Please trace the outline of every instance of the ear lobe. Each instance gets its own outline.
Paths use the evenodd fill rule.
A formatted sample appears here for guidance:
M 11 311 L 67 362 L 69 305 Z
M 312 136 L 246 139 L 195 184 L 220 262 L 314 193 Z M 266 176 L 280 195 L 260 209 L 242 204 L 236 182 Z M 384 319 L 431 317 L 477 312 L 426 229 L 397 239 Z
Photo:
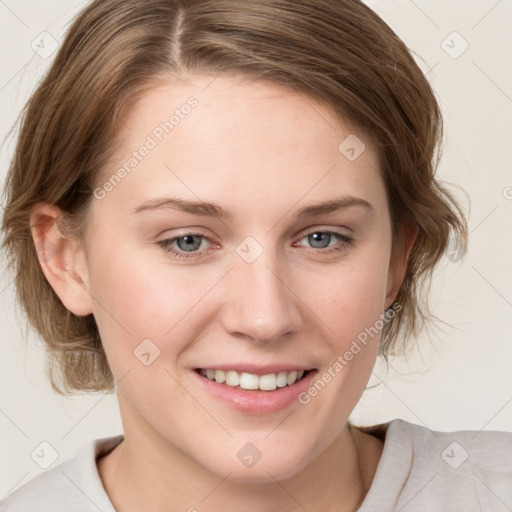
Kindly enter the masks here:
M 418 234 L 418 226 L 411 222 L 406 222 L 399 228 L 401 230 L 395 245 L 392 250 L 392 254 L 388 274 L 388 286 L 385 304 L 386 309 L 392 305 L 397 296 L 406 274 L 409 257 L 411 251 Z
M 41 268 L 47 280 L 66 308 L 78 316 L 85 316 L 92 313 L 92 299 L 88 291 L 89 285 L 87 266 L 85 256 L 76 237 L 71 237 L 62 231 L 61 220 L 62 211 L 58 207 L 48 204 L 38 204 L 31 213 L 30 221 L 32 236 Z

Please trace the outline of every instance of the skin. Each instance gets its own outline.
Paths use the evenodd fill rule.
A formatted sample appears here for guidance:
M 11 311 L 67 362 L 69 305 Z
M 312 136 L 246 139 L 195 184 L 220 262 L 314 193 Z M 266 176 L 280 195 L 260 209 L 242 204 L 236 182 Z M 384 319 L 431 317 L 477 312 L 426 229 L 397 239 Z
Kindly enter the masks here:
M 364 329 L 373 325 L 393 302 L 404 276 L 407 258 L 416 234 L 412 229 L 402 231 L 405 242 L 392 252 L 391 227 L 387 198 L 372 141 L 349 127 L 339 125 L 325 104 L 274 84 L 197 76 L 179 84 L 165 83 L 148 91 L 125 115 L 118 151 L 103 175 L 103 183 L 140 147 L 155 127 L 194 95 L 199 104 L 133 170 L 102 199 L 93 199 L 84 244 L 63 240 L 55 220 L 61 212 L 51 204 L 39 205 L 33 214 L 33 237 L 55 248 L 52 258 L 41 257 L 43 272 L 66 307 L 77 315 L 93 314 L 115 379 L 126 440 L 98 462 L 101 479 L 117 511 L 236 510 L 242 505 L 248 511 L 356 510 L 370 486 L 384 445 L 377 438 L 348 428 L 347 419 L 364 391 L 377 357 L 380 336 L 375 336 L 307 406 L 297 402 L 271 415 L 243 413 L 211 396 L 197 382 L 194 367 L 215 368 L 215 363 L 249 361 L 260 364 L 286 362 L 326 371 Z M 153 198 L 170 196 L 214 202 L 233 212 L 233 220 L 199 216 L 168 208 L 132 214 L 137 206 Z M 361 197 L 373 205 L 371 212 L 357 206 L 300 220 L 293 218 L 299 208 L 346 195 Z M 190 233 L 199 233 L 205 237 L 192 258 L 183 260 L 164 250 L 157 242 Z M 353 132 L 367 147 L 355 161 L 349 161 L 337 146 Z M 150 338 L 161 354 L 147 367 L 133 353 L 142 340 Z M 248 235 L 255 239 L 264 252 L 249 264 L 235 250 Z M 240 462 L 236 453 L 251 441 L 263 456 L 251 469 Z M 350 245 L 326 236 L 323 245 L 307 235 L 328 230 L 354 237 Z M 183 240 L 173 248 L 185 253 Z

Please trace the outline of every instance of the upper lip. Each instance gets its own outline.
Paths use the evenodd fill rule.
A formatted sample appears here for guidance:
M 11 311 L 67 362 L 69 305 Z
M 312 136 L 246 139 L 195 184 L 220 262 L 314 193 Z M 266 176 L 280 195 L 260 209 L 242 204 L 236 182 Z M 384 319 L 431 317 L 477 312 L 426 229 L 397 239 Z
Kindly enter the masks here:
M 210 369 L 226 371 L 232 370 L 240 373 L 244 372 L 256 375 L 263 375 L 282 372 L 283 371 L 287 372 L 304 370 L 302 371 L 312 370 L 315 368 L 301 364 L 279 363 L 264 365 L 257 365 L 253 363 L 228 363 L 224 364 L 209 364 L 205 366 L 196 367 L 197 370 L 202 369 Z

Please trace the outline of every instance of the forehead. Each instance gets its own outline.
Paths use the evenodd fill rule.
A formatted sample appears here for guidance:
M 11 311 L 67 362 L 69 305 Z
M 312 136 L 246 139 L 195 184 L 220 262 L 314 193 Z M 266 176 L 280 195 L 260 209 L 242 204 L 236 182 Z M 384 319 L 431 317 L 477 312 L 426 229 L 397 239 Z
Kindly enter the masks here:
M 278 134 L 278 142 L 317 142 L 330 135 L 325 144 L 339 142 L 340 136 L 355 131 L 347 118 L 342 127 L 327 104 L 311 96 L 268 81 L 251 81 L 245 77 L 217 76 L 193 76 L 178 82 L 163 82 L 146 90 L 135 103 L 125 106 L 122 135 L 125 143 L 137 144 L 132 136 L 141 136 L 136 131 L 154 135 L 157 140 L 171 133 L 163 126 L 172 129 L 172 138 L 193 134 L 203 143 L 228 142 L 252 135 L 260 136 L 256 142 L 262 142 L 264 133 L 269 144 Z M 193 101 L 196 105 L 191 108 L 187 106 Z M 366 140 L 367 145 L 371 145 L 371 140 Z
M 102 177 L 104 182 L 123 165 L 127 172 L 112 194 L 134 201 L 172 191 L 174 196 L 212 199 L 216 196 L 226 198 L 226 192 L 231 191 L 233 202 L 245 200 L 259 201 L 260 206 L 268 203 L 289 205 L 290 201 L 296 202 L 307 194 L 311 200 L 322 199 L 331 192 L 366 196 L 375 202 L 383 192 L 375 149 L 371 141 L 363 134 L 352 129 L 348 122 L 342 126 L 327 106 L 314 98 L 268 82 L 251 82 L 230 77 L 195 76 L 184 81 L 163 83 L 148 90 L 123 114 L 123 128 L 120 134 L 120 145 L 111 164 Z

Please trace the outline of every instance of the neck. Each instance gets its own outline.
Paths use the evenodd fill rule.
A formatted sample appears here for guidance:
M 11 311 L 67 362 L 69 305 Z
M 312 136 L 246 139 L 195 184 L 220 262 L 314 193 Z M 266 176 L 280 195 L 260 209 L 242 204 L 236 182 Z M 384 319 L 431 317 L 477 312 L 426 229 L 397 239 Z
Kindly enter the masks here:
M 98 461 L 98 468 L 106 490 L 117 512 L 129 512 L 146 509 L 162 512 L 181 510 L 205 512 L 216 510 L 231 512 L 239 511 L 241 506 L 249 512 L 265 512 L 274 511 L 287 512 L 310 511 L 335 512 L 356 511 L 361 504 L 371 484 L 382 450 L 382 442 L 347 425 L 339 433 L 332 443 L 312 462 L 290 478 L 280 481 L 272 479 L 267 483 L 251 483 L 232 481 L 228 475 L 218 475 L 208 471 L 149 429 L 145 432 L 135 429 L 128 423 L 125 427 L 125 439 L 116 449 Z

